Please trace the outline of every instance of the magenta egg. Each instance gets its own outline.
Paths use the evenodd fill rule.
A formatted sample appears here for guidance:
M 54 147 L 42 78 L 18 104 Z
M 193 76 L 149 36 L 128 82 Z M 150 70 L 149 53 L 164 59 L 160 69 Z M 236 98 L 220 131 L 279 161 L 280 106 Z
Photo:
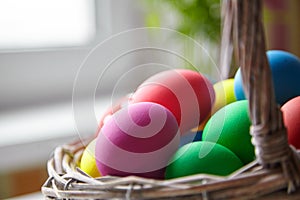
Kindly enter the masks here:
M 178 148 L 180 139 L 180 134 L 178 130 L 178 126 L 175 116 L 166 108 L 156 103 L 144 102 L 131 104 L 121 109 L 112 115 L 112 116 L 103 126 L 100 133 L 97 137 L 96 147 L 95 151 L 97 166 L 102 175 L 125 176 L 134 175 L 151 178 L 160 179 L 164 178 L 164 172 L 169 160 Z

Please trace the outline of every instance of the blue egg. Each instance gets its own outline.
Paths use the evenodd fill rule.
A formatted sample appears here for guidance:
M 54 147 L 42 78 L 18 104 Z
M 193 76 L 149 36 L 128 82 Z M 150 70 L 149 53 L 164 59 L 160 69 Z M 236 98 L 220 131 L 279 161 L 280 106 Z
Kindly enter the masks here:
M 288 52 L 280 50 L 267 50 L 267 56 L 270 66 L 272 74 L 273 81 L 275 93 L 276 101 L 279 105 L 282 105 L 289 100 L 297 96 L 300 96 L 300 59 L 296 56 Z M 243 87 L 241 73 L 239 68 L 235 75 L 234 88 L 234 92 L 237 100 L 244 100 L 245 98 Z
M 180 147 L 186 144 L 197 141 L 201 141 L 202 139 L 202 135 L 203 131 L 201 130 L 200 130 L 196 132 L 191 131 L 181 136 L 180 141 L 179 147 Z
M 234 79 L 234 94 L 237 100 L 244 100 L 246 99 L 245 96 L 243 88 L 242 79 L 241 72 L 240 68 L 239 68 L 236 73 Z

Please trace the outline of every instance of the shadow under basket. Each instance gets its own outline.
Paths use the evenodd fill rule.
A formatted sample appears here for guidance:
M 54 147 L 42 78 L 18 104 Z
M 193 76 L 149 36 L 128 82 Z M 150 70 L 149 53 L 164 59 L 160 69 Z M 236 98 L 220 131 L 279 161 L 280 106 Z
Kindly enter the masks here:
M 300 199 L 300 153 L 288 144 L 286 130 L 283 123 L 282 114 L 275 100 L 271 74 L 266 55 L 266 51 L 263 24 L 261 19 L 262 7 L 260 0 L 247 1 L 237 0 L 224 0 L 222 6 L 222 15 L 223 23 L 220 67 L 229 66 L 232 55 L 230 49 L 234 51 L 235 58 L 241 69 L 245 94 L 249 103 L 249 111 L 252 124 L 250 131 L 256 154 L 256 160 L 228 176 L 224 177 L 202 174 L 167 180 L 157 180 L 133 176 L 123 177 L 116 177 L 106 176 L 98 178 L 91 178 L 80 170 L 77 166 L 87 141 L 79 141 L 57 147 L 52 157 L 48 162 L 48 170 L 49 178 L 42 187 L 42 192 L 46 199 L 198 199 L 208 200 L 216 199 Z

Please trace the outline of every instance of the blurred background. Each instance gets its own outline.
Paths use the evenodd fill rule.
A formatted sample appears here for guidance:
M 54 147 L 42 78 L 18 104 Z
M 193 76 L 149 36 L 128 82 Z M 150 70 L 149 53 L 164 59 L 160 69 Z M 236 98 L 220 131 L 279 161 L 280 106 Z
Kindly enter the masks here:
M 76 91 L 76 107 L 84 108 L 95 100 L 95 116 L 97 120 L 112 101 L 131 92 L 144 80 L 152 74 L 170 68 L 191 68 L 204 73 L 213 81 L 220 79 L 218 68 L 220 44 L 220 27 L 221 21 L 219 0 L 59 0 L 45 1 L 35 0 L 0 0 L 0 158 L 0 199 L 8 198 L 38 191 L 47 178 L 46 163 L 55 147 L 79 138 L 78 130 L 72 105 L 72 96 Z M 300 57 L 300 0 L 264 0 L 264 17 L 268 49 L 280 49 L 289 51 Z M 84 124 L 80 129 L 87 135 L 95 134 L 97 124 L 91 122 L 89 116 L 83 116 Z M 134 51 L 121 56 L 117 55 L 140 46 L 157 48 L 145 48 L 141 51 Z M 80 87 L 75 89 L 77 77 L 83 77 Z M 92 66 L 90 71 L 84 72 L 79 70 L 88 65 Z M 158 49 L 170 50 L 165 54 Z M 108 63 L 118 56 L 115 62 Z M 146 29 L 142 27 L 158 27 Z M 94 70 L 98 70 L 95 77 Z M 174 56 L 179 54 L 183 57 Z M 187 58 L 188 62 L 181 57 Z M 79 72 L 85 75 L 80 76 Z

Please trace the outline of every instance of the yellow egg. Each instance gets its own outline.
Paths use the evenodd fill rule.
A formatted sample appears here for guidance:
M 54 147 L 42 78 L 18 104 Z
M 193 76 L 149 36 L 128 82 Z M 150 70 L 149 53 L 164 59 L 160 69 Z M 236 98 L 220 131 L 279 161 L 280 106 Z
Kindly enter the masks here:
M 90 142 L 84 151 L 81 160 L 80 165 L 80 169 L 92 177 L 97 177 L 102 176 L 97 168 L 95 157 L 95 151 L 96 139 L 94 139 L 94 140 Z
M 214 84 L 213 86 L 215 93 L 215 101 L 210 114 L 206 118 L 199 126 L 191 130 L 195 131 L 199 131 L 203 130 L 206 124 L 212 115 L 220 109 L 225 106 L 231 103 L 236 101 L 236 98 L 234 94 L 234 79 L 228 79 L 221 81 Z
M 215 95 L 215 101 L 214 106 L 213 106 L 211 115 L 213 114 L 221 108 L 224 107 L 224 106 L 236 101 L 236 98 L 234 94 L 234 79 L 228 79 L 221 81 L 214 84 Z

